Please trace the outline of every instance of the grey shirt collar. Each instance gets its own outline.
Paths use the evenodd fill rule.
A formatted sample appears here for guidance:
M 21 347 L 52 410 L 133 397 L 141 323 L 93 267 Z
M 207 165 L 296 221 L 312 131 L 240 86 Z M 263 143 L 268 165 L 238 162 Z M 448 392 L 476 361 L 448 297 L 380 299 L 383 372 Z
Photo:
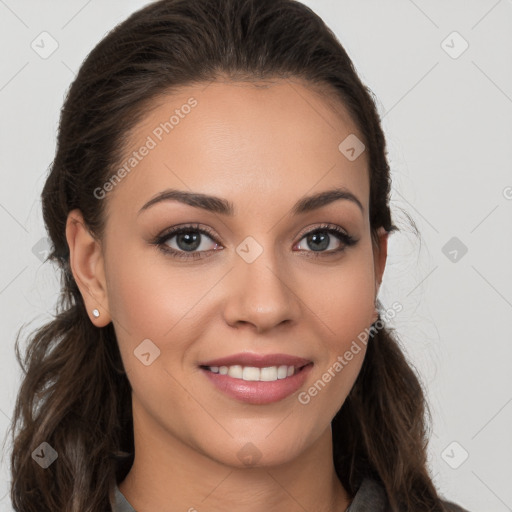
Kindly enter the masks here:
M 345 512 L 384 512 L 387 502 L 384 490 L 376 481 L 367 478 L 364 479 L 353 500 Z M 115 492 L 116 507 L 114 512 L 136 512 L 135 510 L 127 500 L 116 485 Z

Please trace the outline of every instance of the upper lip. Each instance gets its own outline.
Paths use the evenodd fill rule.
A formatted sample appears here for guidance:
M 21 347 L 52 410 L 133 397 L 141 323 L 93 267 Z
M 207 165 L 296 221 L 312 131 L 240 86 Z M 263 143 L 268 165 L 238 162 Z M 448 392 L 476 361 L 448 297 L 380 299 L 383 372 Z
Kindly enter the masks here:
M 234 354 L 229 356 L 199 363 L 200 366 L 206 366 L 210 367 L 215 366 L 230 366 L 237 365 L 261 368 L 284 365 L 299 368 L 313 362 L 310 360 L 299 357 L 285 354 L 263 354 L 249 353 L 245 352 L 245 353 Z

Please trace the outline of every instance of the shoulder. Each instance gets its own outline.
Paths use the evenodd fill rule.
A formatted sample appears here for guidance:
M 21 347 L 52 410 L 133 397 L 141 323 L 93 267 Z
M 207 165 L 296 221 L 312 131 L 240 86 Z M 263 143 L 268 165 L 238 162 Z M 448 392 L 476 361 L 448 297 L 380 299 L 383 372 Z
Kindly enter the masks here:
M 347 509 L 346 512 L 362 512 L 367 511 L 384 512 L 387 504 L 386 494 L 383 487 L 375 480 L 366 477 L 362 482 L 357 492 L 356 493 L 352 502 Z
M 370 478 L 365 478 L 361 484 L 351 504 L 347 509 L 346 512 L 368 512 L 366 511 L 384 512 L 388 509 L 389 505 L 384 488 L 379 482 Z M 442 500 L 445 512 L 471 512 L 466 509 L 450 501 Z
M 443 505 L 445 508 L 446 512 L 469 512 L 468 510 L 452 502 L 446 501 L 442 501 Z
M 135 510 L 127 500 L 121 492 L 118 486 L 116 484 L 115 489 L 115 507 L 112 512 L 136 512 Z

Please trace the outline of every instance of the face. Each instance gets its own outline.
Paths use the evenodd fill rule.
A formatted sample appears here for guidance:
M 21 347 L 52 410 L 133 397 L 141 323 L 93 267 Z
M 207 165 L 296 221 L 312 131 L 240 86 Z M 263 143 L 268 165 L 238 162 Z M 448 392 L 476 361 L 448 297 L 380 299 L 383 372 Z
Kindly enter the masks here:
M 263 465 L 280 464 L 295 458 L 330 432 L 330 423 L 355 382 L 365 355 L 364 343 L 340 371 L 335 365 L 376 318 L 375 299 L 385 263 L 386 235 L 382 234 L 379 246 L 373 246 L 370 238 L 368 161 L 365 151 L 357 159 L 348 159 L 337 146 L 351 133 L 362 138 L 343 105 L 334 106 L 302 82 L 278 80 L 264 84 L 216 82 L 184 88 L 178 93 L 160 98 L 151 112 L 130 135 L 125 159 L 120 165 L 128 164 L 117 183 L 106 186 L 107 222 L 98 275 L 100 283 L 94 301 L 84 292 L 89 311 L 99 306 L 103 323 L 113 322 L 126 372 L 132 387 L 135 434 L 157 437 L 168 445 L 185 447 L 227 465 L 243 467 L 249 461 Z M 157 200 L 160 193 L 171 190 L 217 197 L 202 201 L 196 196 L 185 203 L 175 197 Z M 305 201 L 308 197 L 334 190 L 345 192 L 332 200 Z

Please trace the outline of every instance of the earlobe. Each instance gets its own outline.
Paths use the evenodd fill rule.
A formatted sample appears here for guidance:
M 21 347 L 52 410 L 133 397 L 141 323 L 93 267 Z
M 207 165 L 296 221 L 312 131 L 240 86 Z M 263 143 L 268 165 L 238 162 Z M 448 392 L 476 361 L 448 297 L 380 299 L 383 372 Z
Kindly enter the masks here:
M 66 237 L 70 252 L 70 267 L 74 278 L 80 290 L 90 319 L 97 327 L 103 327 L 111 321 L 109 311 L 107 290 L 105 277 L 103 253 L 101 245 L 98 240 L 93 237 L 87 228 L 80 210 L 76 209 L 68 213 L 66 225 Z

